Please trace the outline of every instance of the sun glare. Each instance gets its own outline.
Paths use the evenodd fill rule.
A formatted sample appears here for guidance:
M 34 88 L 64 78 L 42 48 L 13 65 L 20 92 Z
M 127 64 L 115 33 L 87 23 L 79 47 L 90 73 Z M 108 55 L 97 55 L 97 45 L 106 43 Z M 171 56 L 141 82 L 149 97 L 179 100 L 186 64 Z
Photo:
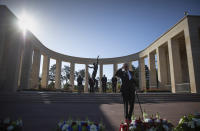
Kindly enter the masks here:
M 31 17 L 25 13 L 23 13 L 19 18 L 19 22 L 18 23 L 19 27 L 23 32 L 24 36 L 25 35 L 27 30 L 34 32 L 36 28 L 36 24 L 33 18 Z

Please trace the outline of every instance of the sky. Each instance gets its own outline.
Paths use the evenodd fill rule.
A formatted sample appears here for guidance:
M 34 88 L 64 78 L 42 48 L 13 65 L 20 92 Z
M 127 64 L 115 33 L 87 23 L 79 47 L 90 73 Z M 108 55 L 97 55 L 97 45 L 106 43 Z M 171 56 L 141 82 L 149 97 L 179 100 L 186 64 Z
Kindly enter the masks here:
M 18 18 L 25 12 L 29 17 L 33 19 L 35 25 L 33 29 L 31 30 L 36 37 L 48 48 L 55 51 L 72 56 L 91 58 L 96 58 L 99 54 L 101 58 L 106 58 L 123 56 L 136 53 L 144 49 L 169 29 L 181 19 L 184 17 L 184 11 L 188 11 L 190 15 L 200 15 L 200 0 L 0 0 L 0 4 L 5 4 Z

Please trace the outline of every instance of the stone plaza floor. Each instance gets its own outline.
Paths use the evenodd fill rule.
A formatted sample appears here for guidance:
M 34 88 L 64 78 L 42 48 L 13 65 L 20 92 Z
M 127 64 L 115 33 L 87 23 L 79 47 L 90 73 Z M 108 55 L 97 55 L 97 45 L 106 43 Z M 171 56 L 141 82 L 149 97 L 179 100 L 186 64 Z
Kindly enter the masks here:
M 85 120 L 87 116 L 91 120 L 95 120 L 99 121 L 101 120 L 105 123 L 107 131 L 118 131 L 121 121 L 123 121 L 123 104 L 117 103 L 110 103 L 106 104 L 96 103 L 64 103 L 60 102 L 54 103 L 35 103 L 26 101 L 22 103 L 12 102 L 0 102 L 0 118 L 4 118 L 8 116 L 17 118 L 21 117 L 24 123 L 24 131 L 55 131 L 56 125 L 59 120 L 67 119 L 70 116 L 75 119 L 79 118 Z M 150 115 L 159 112 L 162 118 L 165 118 L 171 121 L 175 125 L 176 125 L 180 117 L 191 113 L 200 112 L 200 102 L 180 102 L 174 101 L 176 102 L 153 103 L 146 103 L 142 104 L 142 108 Z M 136 103 L 134 112 L 136 116 L 141 115 L 139 104 Z

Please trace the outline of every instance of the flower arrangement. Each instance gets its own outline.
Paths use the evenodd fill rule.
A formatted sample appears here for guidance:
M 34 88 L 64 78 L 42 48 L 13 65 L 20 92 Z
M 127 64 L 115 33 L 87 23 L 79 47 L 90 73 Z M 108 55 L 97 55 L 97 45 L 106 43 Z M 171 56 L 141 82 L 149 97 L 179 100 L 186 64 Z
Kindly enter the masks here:
M 0 131 L 22 131 L 23 125 L 22 119 L 19 119 L 15 121 L 10 119 L 8 116 L 7 118 L 0 120 Z
M 59 122 L 58 122 L 56 131 L 105 131 L 105 127 L 103 123 L 102 122 L 98 123 L 91 121 L 90 122 L 87 118 L 85 121 L 82 121 L 78 120 L 74 121 L 70 118 L 66 121 L 62 120 Z
M 119 131 L 171 131 L 173 130 L 173 126 L 170 122 L 165 119 L 160 118 L 160 116 L 157 112 L 154 118 L 153 114 L 149 119 L 147 113 L 144 112 L 143 114 L 143 118 L 141 120 L 140 116 L 137 120 L 133 115 L 132 120 L 130 124 L 125 123 L 121 125 L 124 125 L 123 128 L 119 128 L 122 129 Z
M 200 131 L 200 113 L 197 113 L 194 115 L 191 114 L 187 116 L 183 116 L 180 120 L 179 123 L 175 129 L 173 130 L 176 131 Z

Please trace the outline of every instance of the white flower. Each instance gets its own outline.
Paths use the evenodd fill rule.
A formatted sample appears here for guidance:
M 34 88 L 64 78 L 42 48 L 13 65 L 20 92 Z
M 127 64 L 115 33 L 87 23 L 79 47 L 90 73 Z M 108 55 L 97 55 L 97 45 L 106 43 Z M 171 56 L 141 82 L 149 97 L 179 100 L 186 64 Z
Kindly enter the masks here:
M 183 120 L 183 119 L 182 117 L 179 121 L 179 124 L 181 124 Z
M 144 110 L 143 115 L 143 119 L 147 118 L 148 115 Z
M 15 128 L 11 125 L 6 128 L 8 129 L 6 130 L 11 131 Z
M 188 127 L 195 128 L 194 121 L 189 121 L 188 123 Z
M 71 125 L 73 121 L 71 119 L 65 122 L 68 124 Z
M 97 131 L 97 129 L 96 125 L 92 124 L 90 127 L 90 131 Z
M 137 120 L 133 120 L 132 119 L 131 124 L 135 125 L 137 123 L 135 121 Z
M 143 122 L 148 122 L 149 120 L 149 118 L 147 118 L 143 120 L 145 121 Z
M 131 124 L 131 127 L 130 125 L 129 130 L 133 130 L 136 129 L 136 125 L 135 124 Z
M 149 123 L 147 122 L 152 122 L 152 119 L 147 118 L 143 120 L 145 121 L 143 122 Z
M 6 120 L 5 118 L 3 123 L 5 124 L 9 124 L 10 122 L 10 118 L 6 118 Z
M 77 125 L 81 126 L 79 125 L 81 125 L 81 121 L 76 121 Z
M 23 123 L 21 119 L 20 119 L 16 121 L 16 124 L 17 126 L 21 126 L 22 128 L 23 124 Z
M 155 122 L 160 123 L 160 119 L 156 119 Z
M 61 120 L 58 124 L 58 127 L 62 128 L 61 127 L 63 123 Z
M 151 128 L 147 131 L 156 131 L 156 129 L 152 127 L 153 128 Z
M 63 125 L 61 130 L 64 131 L 68 131 L 68 129 L 69 125 L 67 124 L 65 124 Z
M 167 125 L 163 125 L 163 128 L 166 130 L 164 131 L 169 131 L 169 127 Z

